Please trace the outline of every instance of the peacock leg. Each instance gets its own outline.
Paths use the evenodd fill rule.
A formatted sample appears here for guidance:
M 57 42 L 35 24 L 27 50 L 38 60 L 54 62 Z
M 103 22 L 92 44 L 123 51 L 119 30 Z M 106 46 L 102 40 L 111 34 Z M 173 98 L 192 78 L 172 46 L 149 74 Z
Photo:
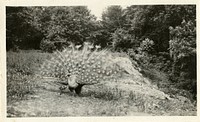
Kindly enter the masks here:
M 72 93 L 74 90 L 74 88 L 73 87 L 69 87 L 69 89 Z
M 82 86 L 84 86 L 79 84 L 78 87 L 75 88 L 76 95 L 77 93 L 79 95 L 81 92 Z
M 66 86 L 62 86 L 58 88 L 60 89 L 60 95 L 63 93 L 65 92 L 63 92 L 66 88 Z

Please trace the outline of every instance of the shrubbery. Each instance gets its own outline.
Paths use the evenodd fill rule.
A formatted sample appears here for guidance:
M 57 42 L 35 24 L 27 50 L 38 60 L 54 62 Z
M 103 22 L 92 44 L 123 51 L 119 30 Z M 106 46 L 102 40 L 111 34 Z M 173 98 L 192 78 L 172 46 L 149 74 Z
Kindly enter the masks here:
M 187 49 L 187 48 L 191 49 L 193 47 L 188 47 L 190 46 L 195 43 L 190 44 L 188 43 L 192 40 L 186 42 L 190 45 L 186 46 L 182 45 L 184 49 L 186 49 L 187 51 L 181 51 L 177 48 L 183 48 L 181 47 L 180 43 L 173 42 L 174 45 L 172 45 L 172 40 L 169 42 L 171 47 L 170 46 L 170 50 L 175 47 L 177 52 L 175 54 L 180 53 L 181 56 L 177 57 L 175 57 L 176 59 L 175 61 L 174 58 L 170 58 L 170 57 L 169 53 L 162 52 L 158 54 L 154 54 L 152 48 L 154 45 L 153 41 L 148 39 L 144 39 L 141 43 L 139 47 L 135 49 L 130 49 L 127 51 L 129 56 L 135 60 L 136 61 L 137 61 L 142 70 L 142 72 L 144 75 L 152 80 L 152 82 L 156 82 L 160 88 L 164 87 L 159 85 L 159 84 L 163 84 L 163 81 L 165 82 L 164 84 L 168 84 L 168 88 L 170 85 L 172 88 L 176 88 L 180 89 L 178 93 L 182 95 L 191 99 L 196 99 L 196 55 L 194 50 L 189 51 Z M 185 42 L 186 37 L 183 37 Z M 186 90 L 190 92 L 186 92 L 183 90 Z M 160 74 L 156 73 L 160 71 Z M 182 29 L 180 28 L 175 28 L 178 29 Z M 194 32 L 189 31 L 193 33 Z
M 173 76 L 172 79 L 175 82 L 177 82 L 177 86 L 188 90 L 195 94 L 197 89 L 196 82 L 197 77 L 196 72 L 197 74 L 196 65 L 196 21 L 186 21 L 184 19 L 181 25 L 174 28 L 170 26 L 170 30 L 171 40 L 169 41 L 170 45 L 170 56 L 172 57 L 173 61 L 172 71 L 171 75 Z

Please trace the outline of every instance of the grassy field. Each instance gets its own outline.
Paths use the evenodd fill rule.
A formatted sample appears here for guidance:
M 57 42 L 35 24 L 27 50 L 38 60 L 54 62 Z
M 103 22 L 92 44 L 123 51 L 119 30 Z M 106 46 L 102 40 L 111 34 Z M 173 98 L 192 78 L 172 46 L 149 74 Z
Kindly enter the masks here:
M 22 52 L 18 52 L 20 53 L 12 52 L 7 52 L 7 103 L 12 102 L 16 100 L 22 100 L 26 98 L 28 94 L 33 94 L 34 92 L 33 88 L 35 88 L 36 84 L 32 81 L 36 67 L 44 60 L 47 55 L 48 54 L 37 53 L 39 52 L 33 51 L 26 51 Z
M 39 51 L 21 51 L 17 53 L 15 52 L 7 52 L 7 116 L 10 117 L 44 116 L 42 117 L 53 116 L 130 116 L 163 115 L 196 115 L 196 106 L 188 99 L 182 96 L 177 96 L 173 94 L 175 97 L 169 100 L 167 99 L 159 99 L 135 92 L 129 88 L 123 89 L 121 87 L 112 87 L 101 84 L 83 87 L 82 95 L 78 96 L 66 90 L 64 94 L 60 95 L 58 87 L 54 84 L 49 84 L 49 82 L 44 81 L 40 79 L 36 79 L 35 76 L 38 66 L 48 57 L 52 55 L 48 53 L 42 53 Z M 160 76 L 159 72 L 156 76 Z

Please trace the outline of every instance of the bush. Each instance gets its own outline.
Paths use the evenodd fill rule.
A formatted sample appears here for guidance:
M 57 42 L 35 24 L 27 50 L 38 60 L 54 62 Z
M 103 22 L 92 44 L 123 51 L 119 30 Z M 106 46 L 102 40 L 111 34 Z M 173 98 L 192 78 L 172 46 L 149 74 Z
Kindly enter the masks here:
M 56 51 L 56 46 L 53 44 L 55 43 L 47 40 L 42 40 L 40 46 L 41 50 L 45 52 L 51 52 L 52 53 L 55 49 Z
M 112 38 L 111 36 L 112 42 L 112 46 L 114 49 L 120 51 L 118 50 L 122 50 L 126 51 L 128 47 L 129 48 L 133 48 L 137 46 L 138 46 L 139 42 L 138 44 L 138 40 L 135 40 L 132 36 L 132 35 L 127 32 L 129 31 L 124 30 L 120 28 L 121 29 L 117 29 L 113 34 L 112 32 Z

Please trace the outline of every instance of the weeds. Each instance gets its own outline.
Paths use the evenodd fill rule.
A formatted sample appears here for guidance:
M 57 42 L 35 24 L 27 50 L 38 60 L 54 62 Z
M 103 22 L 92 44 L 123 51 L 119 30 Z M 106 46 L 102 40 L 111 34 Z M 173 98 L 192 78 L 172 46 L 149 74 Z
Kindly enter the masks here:
M 34 74 L 35 69 L 40 62 L 42 62 L 45 57 L 44 58 L 44 54 L 36 52 L 30 51 L 32 52 L 22 52 L 18 53 L 14 52 L 7 52 L 7 102 L 12 102 L 18 100 L 26 99 L 27 95 L 35 93 L 34 92 L 34 88 L 35 88 L 37 84 L 35 84 L 33 80 Z

